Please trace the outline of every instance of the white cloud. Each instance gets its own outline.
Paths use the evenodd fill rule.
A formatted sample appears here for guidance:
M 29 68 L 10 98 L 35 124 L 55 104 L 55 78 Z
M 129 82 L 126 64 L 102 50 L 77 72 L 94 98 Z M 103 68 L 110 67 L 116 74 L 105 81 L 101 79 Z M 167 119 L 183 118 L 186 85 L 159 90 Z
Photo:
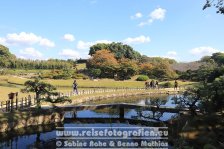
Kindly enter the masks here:
M 150 38 L 151 37 L 147 37 L 142 35 L 141 36 L 133 38 L 130 37 L 125 39 L 126 40 L 123 40 L 124 43 L 129 44 L 135 44 L 146 43 L 151 41 Z
M 85 50 L 89 49 L 92 45 L 94 45 L 98 43 L 106 43 L 108 44 L 113 42 L 109 40 L 102 40 L 90 41 L 86 42 L 81 40 L 79 41 L 78 41 L 77 45 L 77 49 Z M 126 44 L 137 44 L 146 43 L 151 41 L 150 37 L 142 35 L 141 36 L 135 37 L 134 38 L 130 37 L 123 40 L 122 42 Z
M 135 15 L 131 16 L 131 19 L 135 19 L 142 18 L 143 15 L 141 14 L 143 13 L 137 12 Z
M 112 43 L 112 41 L 106 40 L 99 40 L 95 41 L 95 43 Z
M 139 23 L 138 26 L 142 27 L 143 26 L 151 24 L 153 21 L 154 20 L 150 19 L 146 21 L 144 21 Z
M 6 45 L 5 39 L 4 38 L 0 38 L 0 44 L 5 45 Z
M 166 10 L 161 8 L 158 8 L 156 9 L 150 13 L 150 18 L 153 20 L 163 20 L 165 18 Z
M 18 58 L 23 59 L 29 59 L 24 56 L 19 55 L 18 57 L 17 55 Z
M 78 40 L 77 49 L 88 49 L 93 45 L 99 43 L 111 43 L 111 41 L 107 40 L 99 40 L 92 42 L 85 42 L 80 40 L 79 42 Z
M 76 51 L 71 49 L 63 49 L 59 54 L 59 55 L 64 57 L 67 58 L 72 59 L 76 59 L 80 58 L 80 56 L 79 52 Z
M 55 47 L 55 43 L 45 38 L 44 38 L 39 41 L 39 45 L 50 48 Z
M 79 42 L 78 40 L 77 48 L 80 49 L 87 49 L 91 46 L 95 44 L 92 42 L 85 42 L 80 40 Z
M 176 59 L 174 60 L 179 61 L 179 58 L 176 56 L 178 55 L 176 51 L 169 51 L 165 54 L 161 55 L 148 55 L 148 57 L 159 57 L 163 58 Z
M 167 55 L 173 57 L 177 56 L 177 52 L 175 51 L 169 51 L 168 50 Z
M 168 51 L 165 57 L 173 59 L 176 59 L 177 55 L 177 52 L 175 51 Z
M 191 48 L 190 52 L 192 55 L 199 56 L 204 56 L 211 55 L 216 52 L 219 52 L 220 50 L 215 49 L 211 47 L 200 47 L 192 49 Z
M 143 26 L 148 25 L 152 23 L 156 20 L 160 20 L 160 21 L 164 20 L 166 13 L 166 9 L 160 8 L 158 8 L 154 10 L 150 13 L 149 18 L 148 20 L 144 21 L 139 23 L 138 26 L 142 27 Z
M 19 34 L 15 33 L 7 34 L 6 37 L 2 38 L 1 38 L 0 42 L 5 42 L 5 44 L 14 45 L 23 45 L 21 46 L 27 45 L 31 45 L 38 44 L 45 47 L 50 48 L 48 47 L 53 47 L 55 46 L 54 42 L 53 42 L 48 39 L 44 38 L 40 36 L 38 36 L 33 33 L 20 32 Z
M 20 44 L 31 45 L 37 43 L 41 40 L 41 37 L 36 35 L 32 33 L 28 33 L 22 32 L 18 34 L 17 33 L 7 34 L 6 38 L 6 42 L 10 44 Z
M 26 48 L 24 49 L 19 51 L 19 53 L 22 55 L 18 56 L 25 59 L 42 59 L 43 55 L 42 53 L 37 50 L 33 48 Z
M 75 39 L 74 35 L 70 34 L 66 34 L 63 36 L 63 40 L 64 39 L 71 42 L 75 41 Z

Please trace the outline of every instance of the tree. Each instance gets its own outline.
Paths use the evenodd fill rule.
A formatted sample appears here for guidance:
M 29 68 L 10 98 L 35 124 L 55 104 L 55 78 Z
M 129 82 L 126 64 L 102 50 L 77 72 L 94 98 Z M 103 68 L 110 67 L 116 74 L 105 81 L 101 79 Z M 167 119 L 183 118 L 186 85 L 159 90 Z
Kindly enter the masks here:
M 207 63 L 199 67 L 199 69 L 197 71 L 197 75 L 198 81 L 208 82 L 212 82 L 216 77 L 214 75 L 215 70 L 217 66 L 216 63 Z
M 98 43 L 90 47 L 89 55 L 91 55 L 91 56 L 97 52 L 97 51 L 105 49 L 108 49 L 109 44 L 103 43 Z
M 0 67 L 6 68 L 19 69 L 71 69 L 75 67 L 76 63 L 75 61 L 70 59 L 66 61 L 66 60 L 51 59 L 47 60 L 28 60 L 16 58 L 16 56 L 10 53 L 9 49 L 6 47 L 2 45 L 0 45 Z
M 129 59 L 121 58 L 123 59 L 119 60 L 119 66 L 117 74 L 119 79 L 124 80 L 129 79 L 136 74 L 137 74 L 138 70 L 138 66 L 136 62 L 137 61 L 134 61 Z
M 151 73 L 151 77 L 155 78 L 164 79 L 172 79 L 177 77 L 177 75 L 173 70 L 169 64 L 169 63 L 165 61 L 161 61 L 161 62 L 154 64 L 154 66 Z
M 201 94 L 202 96 L 202 90 L 198 88 L 191 88 L 187 89 L 180 97 L 174 97 L 173 99 L 175 103 L 176 104 L 177 104 L 179 108 L 188 108 L 190 111 L 193 117 L 194 116 L 197 114 L 196 111 L 198 109 L 198 105 L 197 105 L 199 101 L 203 100 L 202 99 Z
M 58 96 L 58 93 L 53 91 L 57 90 L 55 89 L 57 88 L 52 85 L 44 82 L 41 82 L 39 78 L 35 78 L 35 80 L 34 81 L 30 80 L 29 80 L 24 83 L 25 87 L 25 88 L 20 91 L 25 92 L 34 92 L 36 96 L 37 107 L 40 108 L 41 108 L 40 104 L 41 100 L 44 100 L 48 102 L 55 103 L 68 101 L 72 101 L 67 97 L 58 97 L 54 99 L 51 98 L 51 96 Z M 40 97 L 43 95 L 47 97 L 44 98 Z
M 109 44 L 101 43 L 96 44 L 90 47 L 89 55 L 91 55 L 91 56 L 97 52 L 97 51 L 104 50 L 102 49 L 108 50 L 112 53 L 114 53 L 116 59 L 118 60 L 122 58 L 124 58 L 136 60 L 140 59 L 141 56 L 140 53 L 134 50 L 133 49 L 131 46 L 124 44 L 120 42 L 117 43 L 113 42 Z
M 219 52 L 217 53 L 213 53 L 211 57 L 211 59 L 213 59 L 217 64 L 222 65 L 224 64 L 224 53 Z
M 202 97 L 203 97 L 201 105 L 204 111 L 209 112 L 216 112 L 218 111 L 223 112 L 224 108 L 224 98 L 223 100 L 224 94 L 224 76 L 219 76 L 221 77 L 216 78 L 212 83 L 206 84 L 200 89 L 203 90 L 203 94 Z
M 10 59 L 11 58 L 16 58 L 15 55 L 14 55 L 10 53 L 8 48 L 0 44 L 0 57 L 5 57 Z
M 194 87 L 195 88 L 190 88 L 185 91 L 182 96 L 174 98 L 175 103 L 179 105 L 179 107 L 185 107 L 189 108 L 193 116 L 194 115 L 196 114 L 196 109 L 199 109 L 208 114 L 212 112 L 223 112 L 224 108 L 224 98 L 223 100 L 224 94 L 224 76 L 223 76 L 216 78 L 213 82 L 209 83 L 204 83 Z
M 203 10 L 205 10 L 205 9 L 210 7 L 213 6 L 217 8 L 217 11 L 215 12 L 222 14 L 224 14 L 224 5 L 223 0 L 206 0 L 206 4 L 203 6 Z
M 150 63 L 144 63 L 140 64 L 140 73 L 145 75 L 150 76 L 152 75 L 153 65 Z
M 115 74 L 118 67 L 118 63 L 116 59 L 115 58 L 114 54 L 112 53 L 108 50 L 100 50 L 98 51 L 94 54 L 93 55 L 88 61 L 87 64 L 87 68 L 90 69 L 90 68 L 99 69 L 101 70 L 101 75 L 99 76 L 104 77 L 114 78 L 114 74 Z
M 0 66 L 4 68 L 8 68 L 10 65 L 10 61 L 15 59 L 16 58 L 15 55 L 11 54 L 8 48 L 0 44 Z
M 91 68 L 90 70 L 89 68 L 89 73 L 91 76 L 96 78 L 100 76 L 101 72 L 101 71 L 102 70 L 98 69 Z
M 150 57 L 143 55 L 142 57 L 141 55 L 140 62 L 141 63 L 149 63 L 154 64 L 162 62 L 167 62 L 169 64 L 176 64 L 177 62 L 173 59 L 158 57 Z
M 155 120 L 160 121 L 160 119 L 163 115 L 164 112 L 162 112 L 159 110 L 161 106 L 161 105 L 165 105 L 167 102 L 166 96 L 158 96 L 160 97 L 155 96 L 154 97 L 150 97 L 148 100 L 148 97 L 145 101 L 145 105 L 155 106 L 156 107 L 155 109 L 151 111 L 145 110 L 144 111 L 136 109 L 137 115 L 138 118 L 151 119 Z

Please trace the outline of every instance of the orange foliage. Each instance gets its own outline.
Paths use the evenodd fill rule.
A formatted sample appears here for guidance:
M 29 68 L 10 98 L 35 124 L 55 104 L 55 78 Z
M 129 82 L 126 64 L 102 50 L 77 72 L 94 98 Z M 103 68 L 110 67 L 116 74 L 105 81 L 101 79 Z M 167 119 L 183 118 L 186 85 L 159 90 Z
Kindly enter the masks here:
M 152 70 L 153 69 L 153 65 L 150 63 L 144 63 L 140 65 L 141 70 L 146 70 L 144 71 L 148 70 Z
M 114 66 L 114 67 L 118 65 L 118 63 L 113 53 L 112 53 L 108 50 L 100 50 L 98 51 L 94 54 L 93 55 L 89 62 L 90 62 L 91 65 L 97 67 L 110 66 Z

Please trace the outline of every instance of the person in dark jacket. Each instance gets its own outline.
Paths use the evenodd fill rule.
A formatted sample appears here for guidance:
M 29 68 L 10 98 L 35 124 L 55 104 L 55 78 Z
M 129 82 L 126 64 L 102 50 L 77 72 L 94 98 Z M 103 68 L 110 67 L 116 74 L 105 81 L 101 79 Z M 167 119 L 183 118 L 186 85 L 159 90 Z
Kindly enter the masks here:
M 177 80 L 175 80 L 174 85 L 174 90 L 177 90 L 178 86 L 178 84 Z
M 78 87 L 77 89 L 78 85 L 76 80 L 74 80 L 73 85 L 73 92 L 77 94 L 78 94 Z

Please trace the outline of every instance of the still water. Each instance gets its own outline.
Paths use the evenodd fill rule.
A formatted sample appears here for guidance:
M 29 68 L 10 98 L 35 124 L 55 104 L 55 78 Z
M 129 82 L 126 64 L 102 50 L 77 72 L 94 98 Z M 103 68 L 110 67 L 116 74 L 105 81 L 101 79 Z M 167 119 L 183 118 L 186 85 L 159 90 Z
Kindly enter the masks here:
M 112 121 L 112 120 L 108 122 L 108 119 L 118 118 L 119 114 L 118 115 L 117 109 L 110 109 L 104 108 L 106 109 L 90 110 L 83 110 L 77 112 L 77 119 L 88 119 L 92 118 L 91 122 L 87 120 L 85 121 L 72 119 L 71 121 L 69 120 L 70 114 L 69 112 L 64 115 L 69 119 L 58 126 L 63 127 L 110 127 L 137 127 L 152 126 L 152 122 L 156 124 L 158 122 L 164 122 L 173 118 L 177 116 L 177 114 L 173 113 L 164 112 L 164 113 L 148 111 L 143 109 L 125 109 L 125 113 L 124 117 L 128 120 L 122 121 Z M 56 126 L 39 126 L 37 129 L 39 133 L 36 131 L 30 131 L 29 134 L 15 135 L 11 136 L 4 140 L 0 140 L 0 148 L 9 149 L 13 148 L 17 149 L 34 148 L 55 148 L 56 130 Z M 88 105 L 93 104 L 98 104 L 121 103 L 129 103 L 141 105 L 150 105 L 161 106 L 176 107 L 172 99 L 172 95 L 156 95 L 152 96 L 148 96 L 119 98 L 114 99 L 112 98 L 108 99 L 104 99 L 100 101 L 97 101 L 89 103 L 83 103 Z M 137 123 L 129 123 L 128 119 L 149 121 L 149 123 L 142 123 L 138 121 Z M 97 120 L 97 118 L 105 119 L 106 121 L 102 122 Z M 31 129 L 33 128 L 28 128 Z

